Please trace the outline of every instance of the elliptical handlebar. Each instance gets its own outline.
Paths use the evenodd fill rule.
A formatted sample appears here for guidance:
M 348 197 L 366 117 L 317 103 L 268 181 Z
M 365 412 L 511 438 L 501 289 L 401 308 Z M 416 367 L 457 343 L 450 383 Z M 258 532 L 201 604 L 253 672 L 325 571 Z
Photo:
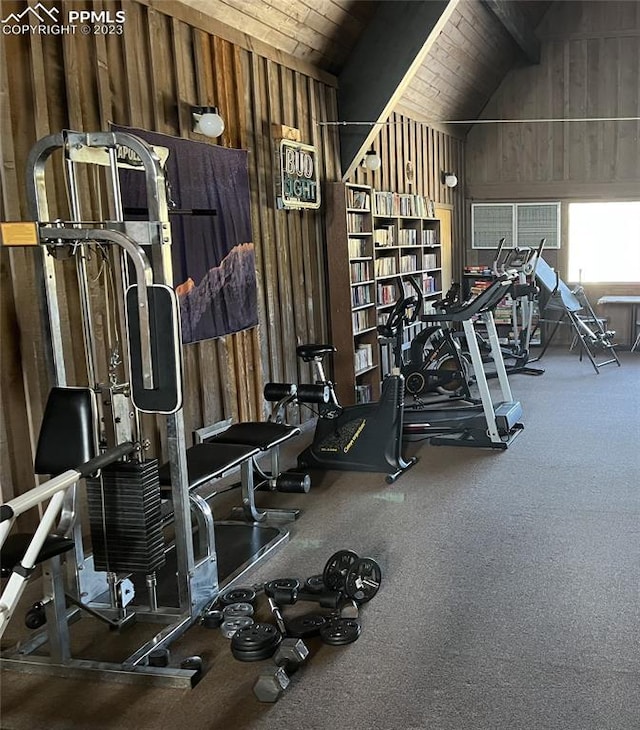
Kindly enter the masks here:
M 384 324 L 378 325 L 377 329 L 378 333 L 381 337 L 388 338 L 396 337 L 402 330 L 404 326 L 408 326 L 416 322 L 421 316 L 424 297 L 422 290 L 413 276 L 409 276 L 405 277 L 408 282 L 415 293 L 408 296 L 405 293 L 403 282 L 403 277 L 399 276 L 394 279 L 394 284 L 397 294 L 397 298 L 395 303 L 388 315 Z

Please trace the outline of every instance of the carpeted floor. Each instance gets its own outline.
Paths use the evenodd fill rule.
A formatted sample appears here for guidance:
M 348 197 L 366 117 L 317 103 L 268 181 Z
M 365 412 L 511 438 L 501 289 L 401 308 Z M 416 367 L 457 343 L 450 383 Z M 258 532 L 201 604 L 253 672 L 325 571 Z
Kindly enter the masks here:
M 219 632 L 193 627 L 175 649 L 175 655 L 202 654 L 208 673 L 192 691 L 165 690 L 2 673 L 2 730 L 61 730 L 98 728 L 274 729 L 279 728 L 375 730 L 638 730 L 640 721 L 640 354 L 622 353 L 622 367 L 607 366 L 598 375 L 575 355 L 560 351 L 545 357 L 543 377 L 514 376 L 510 383 L 525 412 L 525 430 L 506 452 L 423 446 L 419 451 L 420 463 L 391 487 L 378 475 L 330 472 L 317 479 L 309 496 L 275 495 L 271 501 L 304 506 L 305 512 L 293 526 L 290 544 L 249 577 L 253 582 L 291 575 L 302 577 L 318 572 L 334 549 L 349 548 L 378 559 L 385 571 L 381 591 L 361 612 L 363 632 L 357 643 L 339 649 L 311 642 L 312 658 L 294 677 L 287 693 L 274 705 L 258 704 L 250 691 L 261 665 L 235 662 Z

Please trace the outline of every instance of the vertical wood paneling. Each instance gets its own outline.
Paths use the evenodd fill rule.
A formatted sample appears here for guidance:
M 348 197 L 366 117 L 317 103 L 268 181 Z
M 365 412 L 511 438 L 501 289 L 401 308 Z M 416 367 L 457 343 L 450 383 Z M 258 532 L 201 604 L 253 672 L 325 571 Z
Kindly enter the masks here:
M 337 131 L 317 123 L 337 116 L 335 88 L 275 61 L 169 17 L 162 6 L 148 7 L 146 3 L 126 2 L 109 8 L 124 8 L 127 15 L 124 36 L 46 37 L 33 41 L 27 36 L 1 39 L 3 77 L 1 81 L 3 218 L 23 219 L 24 161 L 34 141 L 44 133 L 70 127 L 86 131 L 104 129 L 109 121 L 193 139 L 189 107 L 193 104 L 218 105 L 227 127 L 217 144 L 248 149 L 252 223 L 259 285 L 259 326 L 243 333 L 185 347 L 185 422 L 187 432 L 225 416 L 244 419 L 263 417 L 262 384 L 265 380 L 299 379 L 296 343 L 327 338 L 324 210 L 289 212 L 276 210 L 274 188 L 277 170 L 270 124 L 276 122 L 301 128 L 303 141 L 313 142 L 318 148 L 322 179 L 337 180 L 339 173 Z M 2 478 L 8 494 L 16 484 L 29 487 L 31 452 L 48 386 L 44 372 L 39 325 L 28 283 L 33 279 L 32 251 L 13 251 L 10 257 L 3 251 L 3 284 L 9 284 L 7 315 L 0 320 L 2 339 L 10 339 L 10 365 L 2 369 L 2 404 L 11 403 L 11 414 L 0 423 L 0 451 L 18 455 Z M 66 337 L 78 341 L 77 296 L 73 285 L 74 274 L 65 273 L 62 300 L 68 321 Z M 157 451 L 163 445 L 153 419 L 143 419 Z M 51 180 L 56 185 L 60 209 L 66 208 L 60 175 Z M 76 7 L 102 9 L 105 3 L 85 1 Z M 25 377 L 22 397 L 14 382 L 18 372 Z M 72 377 L 82 380 L 82 362 L 72 368 Z M 98 316 L 97 334 L 104 339 L 104 316 Z M 96 207 L 104 201 L 88 197 L 86 207 Z
M 559 121 L 584 117 L 638 116 L 640 108 L 640 22 L 637 2 L 590 2 L 554 3 L 537 31 L 542 43 L 540 65 L 524 68 L 514 66 L 482 114 L 488 118 L 557 118 L 555 123 L 477 125 L 469 132 L 467 180 L 474 199 L 496 199 L 507 194 L 512 199 L 555 199 L 576 196 L 622 198 L 637 195 L 637 185 L 640 178 L 640 147 L 637 143 L 640 126 L 637 122 L 597 121 Z

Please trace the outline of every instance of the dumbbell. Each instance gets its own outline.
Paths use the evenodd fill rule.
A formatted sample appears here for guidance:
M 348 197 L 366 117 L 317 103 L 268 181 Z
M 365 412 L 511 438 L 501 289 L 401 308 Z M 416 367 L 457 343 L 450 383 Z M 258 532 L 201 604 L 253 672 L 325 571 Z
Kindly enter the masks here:
M 253 693 L 259 701 L 273 703 L 277 701 L 287 688 L 290 682 L 290 676 L 308 657 L 308 649 L 301 639 L 288 638 L 283 640 L 274 655 L 275 666 L 267 667 L 262 670 L 253 686 Z

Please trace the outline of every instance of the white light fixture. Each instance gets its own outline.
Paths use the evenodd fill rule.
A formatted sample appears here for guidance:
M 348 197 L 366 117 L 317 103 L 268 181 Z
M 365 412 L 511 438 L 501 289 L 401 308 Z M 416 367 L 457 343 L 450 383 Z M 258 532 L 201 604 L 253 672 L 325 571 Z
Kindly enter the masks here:
M 454 172 L 442 172 L 441 176 L 441 180 L 443 184 L 450 188 L 455 188 L 458 183 L 458 179 Z
M 362 165 L 368 170 L 373 171 L 377 170 L 381 167 L 382 161 L 379 155 L 371 148 L 365 155 Z
M 193 122 L 193 132 L 212 138 L 217 138 L 224 132 L 225 126 L 224 121 L 218 112 L 218 108 L 209 106 L 201 107 L 192 106 L 191 110 Z

